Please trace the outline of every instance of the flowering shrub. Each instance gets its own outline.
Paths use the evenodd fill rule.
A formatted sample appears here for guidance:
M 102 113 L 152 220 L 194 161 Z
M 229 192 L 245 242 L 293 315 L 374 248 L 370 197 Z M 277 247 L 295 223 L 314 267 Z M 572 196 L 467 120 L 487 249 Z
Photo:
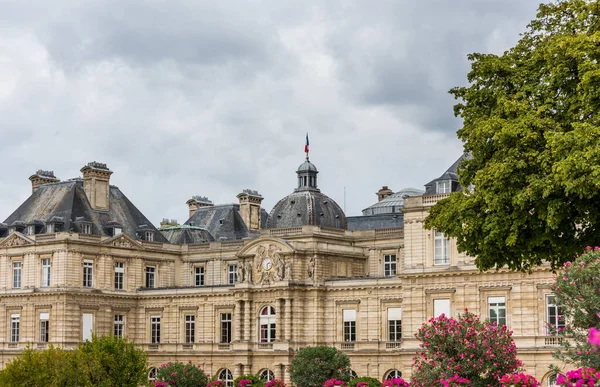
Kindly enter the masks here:
M 217 379 L 208 383 L 207 387 L 226 387 L 226 382 L 222 380 L 218 379 Z
M 556 386 L 571 387 L 591 386 L 595 386 L 599 385 L 600 379 L 600 372 L 596 372 L 596 370 L 592 368 L 580 368 L 580 369 L 569 371 L 565 375 L 559 374 L 557 378 Z
M 348 383 L 348 387 L 382 387 L 382 384 L 378 379 L 370 377 L 359 377 L 353 379 Z
M 169 387 L 166 383 L 159 381 L 155 382 L 154 383 L 154 387 Z
M 250 374 L 246 375 L 243 375 L 238 377 L 234 379 L 233 383 L 234 387 L 264 387 L 265 385 L 264 381 L 259 378 L 258 376 Z
M 550 329 L 556 328 L 555 333 L 560 333 L 560 344 L 564 347 L 555 353 L 556 358 L 566 363 L 575 364 L 580 367 L 600 369 L 600 351 L 593 350 L 596 343 L 600 343 L 600 332 L 596 330 L 600 325 L 600 291 L 600 275 L 600 248 L 588 246 L 583 254 L 578 256 L 571 262 L 566 262 L 557 276 L 556 281 L 552 288 L 556 298 L 556 304 L 560 306 L 565 319 L 570 324 L 563 327 L 550 327 Z
M 393 379 L 388 379 L 384 380 L 383 385 L 386 387 L 409 387 L 409 383 L 402 378 L 391 378 Z
M 500 380 L 501 385 L 509 387 L 511 386 L 518 387 L 538 387 L 542 385 L 532 376 L 522 373 L 518 374 L 508 374 L 503 376 Z
M 286 387 L 285 383 L 281 380 L 276 378 L 274 379 L 272 379 L 266 383 L 265 387 Z
M 499 380 L 502 375 L 516 372 L 523 365 L 516 357 L 516 346 L 512 337 L 512 333 L 504 326 L 498 326 L 494 323 L 480 321 L 478 317 L 472 313 L 465 311 L 458 319 L 448 318 L 443 315 L 424 324 L 415 335 L 423 349 L 414 359 L 411 387 L 429 387 L 437 385 L 443 380 L 447 381 L 454 376 L 469 379 L 473 387 L 500 386 Z M 451 381 L 458 383 L 458 379 Z
M 463 378 L 457 375 L 455 375 L 447 379 L 443 380 L 440 381 L 443 387 L 454 387 L 467 386 L 471 386 L 471 382 L 469 379 Z
M 206 387 L 208 383 L 208 376 L 200 369 L 190 362 L 186 364 L 179 362 L 169 362 L 160 366 L 157 373 L 157 381 L 165 383 L 168 387 Z
M 345 384 L 346 382 L 340 380 L 334 379 L 330 379 L 326 381 L 325 380 L 323 387 L 332 387 L 345 386 Z
M 322 387 L 327 380 L 332 379 L 336 379 L 347 383 L 351 378 L 350 360 L 347 355 L 333 347 L 321 346 L 316 347 L 306 347 L 299 350 L 294 357 L 289 367 L 290 378 L 293 384 L 297 387 Z

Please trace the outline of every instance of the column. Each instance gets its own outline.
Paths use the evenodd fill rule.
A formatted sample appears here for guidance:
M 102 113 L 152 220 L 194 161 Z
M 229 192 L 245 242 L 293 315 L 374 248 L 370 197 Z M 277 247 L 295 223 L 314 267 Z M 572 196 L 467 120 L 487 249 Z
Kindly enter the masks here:
M 248 343 L 253 341 L 251 336 L 254 319 L 252 315 L 252 301 L 246 299 L 245 304 L 245 317 L 244 321 L 245 333 L 245 339 Z
M 284 318 L 286 336 L 285 337 L 290 344 L 293 338 L 292 327 L 292 300 L 293 299 L 289 298 L 285 300 L 285 320 Z
M 237 300 L 235 304 L 234 315 L 234 324 L 233 341 L 238 343 L 241 339 L 242 319 L 242 302 L 241 300 Z
M 284 304 L 285 300 L 283 298 L 279 298 L 277 304 L 278 304 L 276 309 L 277 323 L 276 321 L 278 331 L 276 335 L 276 341 L 281 341 L 286 340 L 288 335 L 287 328 L 287 324 L 284 323 L 287 318 L 287 314 L 284 313 Z

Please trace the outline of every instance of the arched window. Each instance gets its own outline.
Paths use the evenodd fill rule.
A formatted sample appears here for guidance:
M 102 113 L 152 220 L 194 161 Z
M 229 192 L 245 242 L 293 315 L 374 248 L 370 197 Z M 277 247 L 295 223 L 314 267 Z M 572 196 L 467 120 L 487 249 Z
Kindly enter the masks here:
M 265 369 L 259 372 L 259 378 L 265 383 L 275 378 L 275 377 L 274 373 L 270 370 L 269 369 Z
M 555 374 L 550 376 L 549 377 L 547 382 L 547 386 L 550 387 L 556 387 L 557 381 L 557 375 Z
M 157 377 L 157 368 L 154 368 L 154 367 L 150 369 L 148 375 L 148 379 L 151 381 L 155 381 Z
M 351 380 L 357 378 L 358 378 L 358 374 L 353 370 L 350 370 L 351 378 Z
M 397 378 L 401 378 L 402 377 L 402 373 L 398 370 L 396 369 L 388 371 L 385 375 L 384 380 Z
M 227 369 L 222 369 L 218 374 L 218 379 L 219 379 L 225 382 L 227 387 L 233 387 L 233 377 L 231 371 Z
M 276 316 L 275 309 L 271 306 L 265 306 L 260 313 L 260 343 L 270 343 L 274 341 L 276 337 Z

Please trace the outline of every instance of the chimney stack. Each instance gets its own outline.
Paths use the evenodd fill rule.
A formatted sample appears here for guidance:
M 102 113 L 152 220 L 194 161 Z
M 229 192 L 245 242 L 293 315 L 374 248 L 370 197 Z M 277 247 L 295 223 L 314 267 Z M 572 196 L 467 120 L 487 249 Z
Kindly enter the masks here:
M 377 192 L 378 200 L 379 201 L 380 201 L 388 197 L 393 194 L 393 191 L 388 188 L 388 186 L 384 186 Z
M 113 172 L 109 170 L 105 164 L 94 161 L 89 163 L 80 170 L 83 174 L 84 190 L 91 205 L 94 210 L 109 210 L 109 189 L 110 177 Z
M 212 201 L 211 201 L 206 197 L 196 196 L 192 196 L 192 198 L 187 201 L 186 204 L 188 205 L 189 209 L 189 217 L 192 217 L 196 212 L 199 208 L 204 207 L 212 206 L 214 205 Z
M 32 193 L 36 192 L 41 185 L 56 182 L 60 182 L 60 179 L 56 178 L 53 171 L 37 170 L 35 174 L 29 177 L 32 184 Z
M 260 229 L 261 219 L 261 203 L 264 198 L 255 190 L 244 189 L 242 193 L 238 194 L 237 197 L 239 200 L 240 208 L 239 213 L 250 231 L 255 231 Z
M 160 227 L 161 229 L 163 228 L 175 226 L 179 226 L 179 224 L 176 219 L 172 219 L 164 218 L 163 219 L 160 223 Z

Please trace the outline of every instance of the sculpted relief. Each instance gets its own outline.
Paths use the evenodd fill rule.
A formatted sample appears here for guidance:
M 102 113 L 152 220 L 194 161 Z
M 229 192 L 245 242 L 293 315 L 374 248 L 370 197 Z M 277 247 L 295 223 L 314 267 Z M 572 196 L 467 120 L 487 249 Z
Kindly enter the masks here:
M 279 281 L 292 280 L 292 263 L 291 258 L 286 258 L 282 255 L 281 248 L 275 244 L 259 245 L 253 260 L 249 259 L 239 266 L 243 268 L 239 277 L 242 282 L 252 283 L 266 285 Z

